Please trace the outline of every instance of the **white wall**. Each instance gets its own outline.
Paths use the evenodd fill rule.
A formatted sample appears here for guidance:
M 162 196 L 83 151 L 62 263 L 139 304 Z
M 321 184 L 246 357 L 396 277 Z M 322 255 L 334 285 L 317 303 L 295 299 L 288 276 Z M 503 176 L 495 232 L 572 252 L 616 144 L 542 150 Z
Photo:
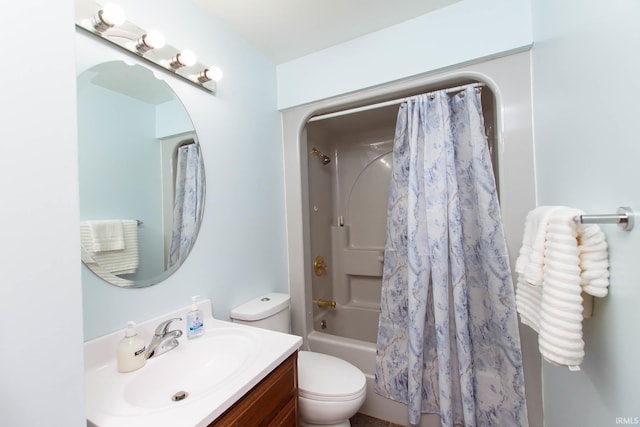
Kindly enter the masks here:
M 2 111 L 2 138 L 0 142 L 0 177 L 2 197 L 0 216 L 0 260 L 2 279 L 0 286 L 0 312 L 4 325 L 0 342 L 0 426 L 27 427 L 44 424 L 57 427 L 84 426 L 84 418 L 82 314 L 78 241 L 78 205 L 73 10 L 71 2 L 32 1 L 11 3 L 0 13 L 0 30 L 5 58 L 0 73 L 0 87 Z
M 287 291 L 286 236 L 285 231 L 282 146 L 276 102 L 276 73 L 275 66 L 191 2 L 126 0 L 119 2 L 130 20 L 143 28 L 155 28 L 163 31 L 169 43 L 180 48 L 190 48 L 196 52 L 200 62 L 219 65 L 226 75 L 218 85 L 218 93 L 213 95 L 169 76 L 166 81 L 180 97 L 191 117 L 203 152 L 207 182 L 207 193 L 204 217 L 198 239 L 188 259 L 174 275 L 158 285 L 141 289 L 120 289 L 98 279 L 84 269 L 83 290 L 85 338 L 89 339 L 124 327 L 127 320 L 140 321 L 189 304 L 192 294 L 212 299 L 215 317 L 226 319 L 231 308 L 249 299 L 271 291 Z M 84 32 L 77 32 L 78 74 L 100 61 L 120 58 L 137 59 L 97 40 Z
M 539 204 L 560 204 L 578 207 L 590 213 L 614 213 L 619 205 L 628 205 L 640 210 L 639 128 L 640 106 L 637 100 L 640 88 L 640 2 L 632 0 L 599 1 L 588 0 L 578 3 L 568 0 L 537 0 L 532 2 L 534 34 L 533 63 L 535 133 Z M 640 379 L 638 328 L 640 324 L 640 283 L 637 277 L 638 255 L 640 251 L 640 229 L 625 233 L 611 225 L 603 226 L 610 245 L 610 292 L 608 298 L 596 299 L 593 318 L 584 321 L 585 358 L 579 373 L 543 363 L 545 422 L 546 426 L 614 426 L 618 417 L 630 417 L 633 424 L 640 424 L 640 400 L 638 390 Z
M 475 60 L 526 48 L 532 43 L 530 0 L 463 0 L 450 6 L 396 25 L 285 63 L 278 65 L 278 107 L 283 109 L 381 84 Z
M 128 319 L 141 320 L 188 304 L 193 293 L 213 299 L 217 317 L 225 318 L 231 307 L 263 292 L 287 289 L 282 152 L 276 100 L 275 66 L 189 2 L 153 1 L 119 2 L 140 26 L 163 28 L 169 41 L 177 46 L 191 46 L 203 59 L 220 65 L 226 72 L 216 97 L 184 83 L 171 83 L 190 111 L 206 158 L 208 199 L 201 236 L 185 266 L 176 275 L 160 285 L 144 290 L 119 289 L 101 282 L 82 285 L 78 235 L 78 197 L 75 76 L 90 64 L 116 54 L 114 49 L 74 32 L 74 10 L 72 1 L 54 2 L 34 1 L 13 3 L 0 14 L 0 27 L 5 41 L 4 52 L 10 59 L 1 70 L 3 132 L 0 171 L 2 182 L 2 255 L 3 281 L 0 287 L 0 312 L 6 322 L 0 348 L 0 396 L 0 425 L 26 427 L 44 423 L 57 427 L 84 426 L 83 308 L 86 337 L 93 337 L 122 327 Z M 76 69 L 76 43 L 84 45 L 78 53 Z

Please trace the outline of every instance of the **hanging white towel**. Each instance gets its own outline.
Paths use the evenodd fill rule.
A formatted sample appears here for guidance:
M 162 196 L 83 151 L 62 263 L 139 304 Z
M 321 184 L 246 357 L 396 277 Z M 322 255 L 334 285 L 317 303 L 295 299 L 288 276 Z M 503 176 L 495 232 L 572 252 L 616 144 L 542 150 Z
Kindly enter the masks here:
M 139 265 L 138 242 L 138 226 L 136 220 L 119 220 L 123 228 L 123 236 L 125 244 L 123 249 L 119 250 L 101 251 L 97 252 L 93 250 L 93 238 L 91 232 L 90 220 L 81 222 L 80 227 L 81 246 L 83 250 L 82 255 L 82 260 L 87 264 L 91 263 L 99 265 L 101 269 L 115 275 L 128 274 L 135 273 Z
M 522 246 L 515 267 L 515 271 L 519 274 L 524 275 L 525 280 L 531 285 L 538 286 L 542 284 L 543 278 L 543 266 L 546 237 L 546 232 L 550 215 L 557 206 L 543 206 L 535 209 L 528 214 L 525 221 L 524 233 Z
M 549 217 L 553 210 L 558 207 L 552 206 L 541 206 L 528 213 L 525 222 L 523 241 L 514 269 L 517 274 L 516 299 L 517 308 L 522 322 L 538 332 L 539 331 L 540 305 L 542 297 L 543 269 L 546 234 Z
M 121 220 L 99 220 L 95 221 L 86 221 L 90 230 L 92 241 L 92 248 L 93 252 L 120 250 L 124 249 L 125 245 L 123 224 Z
M 81 244 L 81 258 L 85 265 L 98 276 L 111 284 L 121 287 L 132 287 L 135 283 L 135 281 L 129 280 L 113 274 L 102 268 L 100 265 L 96 264 L 94 259 L 85 249 Z
M 601 297 L 606 296 L 608 290 L 609 266 L 606 240 L 604 235 L 597 225 L 586 225 L 576 223 L 573 218 L 583 212 L 576 209 L 564 207 L 544 207 L 547 209 L 534 210 L 530 215 L 534 216 L 544 212 L 544 220 L 537 224 L 543 228 L 544 248 L 542 267 L 542 281 L 538 287 L 527 280 L 528 269 L 522 266 L 537 265 L 537 257 L 531 264 L 530 257 L 526 259 L 532 241 L 523 239 L 523 248 L 516 269 L 518 276 L 516 298 L 517 308 L 523 323 L 531 327 L 539 333 L 539 348 L 542 355 L 550 363 L 572 367 L 578 367 L 584 358 L 584 342 L 582 338 L 582 292 Z M 525 238 L 531 239 L 531 234 L 525 231 Z

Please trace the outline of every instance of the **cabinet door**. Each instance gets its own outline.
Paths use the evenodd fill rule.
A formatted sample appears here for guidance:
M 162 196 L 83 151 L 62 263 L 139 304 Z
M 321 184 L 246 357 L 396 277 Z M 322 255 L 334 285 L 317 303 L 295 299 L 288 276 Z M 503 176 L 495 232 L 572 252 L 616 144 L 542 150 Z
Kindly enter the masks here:
M 209 426 L 211 427 L 298 427 L 297 357 L 297 352 L 293 354 Z
M 298 427 L 298 420 L 296 400 L 290 399 L 286 404 L 274 418 L 269 422 L 268 427 Z

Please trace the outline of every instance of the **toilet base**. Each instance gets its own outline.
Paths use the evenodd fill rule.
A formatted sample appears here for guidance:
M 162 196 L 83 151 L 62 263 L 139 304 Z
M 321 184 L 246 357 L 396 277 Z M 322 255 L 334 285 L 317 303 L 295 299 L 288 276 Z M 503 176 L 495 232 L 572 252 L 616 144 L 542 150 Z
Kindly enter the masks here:
M 362 390 L 355 399 L 343 401 L 326 401 L 309 399 L 303 396 L 299 396 L 298 400 L 301 425 L 303 427 L 352 427 L 349 418 L 355 415 L 364 402 L 366 395 L 366 388 Z
M 303 427 L 351 427 L 351 424 L 349 420 L 346 420 L 336 424 L 325 424 L 321 425 L 317 424 L 312 424 L 306 423 L 302 420 L 300 426 Z

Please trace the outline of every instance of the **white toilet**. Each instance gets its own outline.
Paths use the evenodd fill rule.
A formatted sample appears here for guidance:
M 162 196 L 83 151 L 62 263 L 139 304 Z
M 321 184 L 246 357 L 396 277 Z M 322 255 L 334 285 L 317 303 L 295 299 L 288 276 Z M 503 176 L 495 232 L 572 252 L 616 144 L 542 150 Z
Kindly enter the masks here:
M 349 419 L 361 408 L 366 396 L 366 379 L 363 373 L 353 365 L 341 359 L 329 355 L 301 350 L 298 355 L 298 378 L 300 418 L 302 426 L 311 427 L 315 426 L 350 427 Z M 240 323 L 290 334 L 289 295 L 278 293 L 271 293 L 248 302 L 231 311 L 230 316 L 233 322 Z

